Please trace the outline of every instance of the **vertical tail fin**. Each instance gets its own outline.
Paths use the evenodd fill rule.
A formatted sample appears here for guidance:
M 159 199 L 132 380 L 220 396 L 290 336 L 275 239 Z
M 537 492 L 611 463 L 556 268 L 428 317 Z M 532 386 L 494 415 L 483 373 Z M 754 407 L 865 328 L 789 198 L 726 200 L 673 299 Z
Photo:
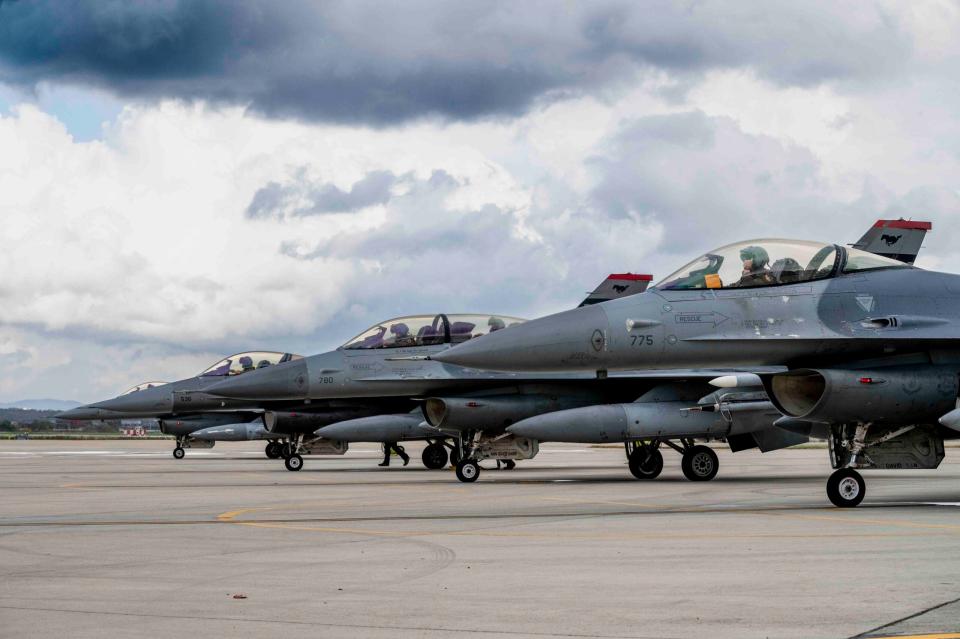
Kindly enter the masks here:
M 931 222 L 897 219 L 899 220 L 878 220 L 852 247 L 904 262 L 908 264 L 913 264 L 919 252 L 926 233 L 932 229 Z
M 578 305 L 581 307 L 644 292 L 652 280 L 652 275 L 644 274 L 620 273 L 622 274 L 611 274 L 591 292 L 585 300 Z

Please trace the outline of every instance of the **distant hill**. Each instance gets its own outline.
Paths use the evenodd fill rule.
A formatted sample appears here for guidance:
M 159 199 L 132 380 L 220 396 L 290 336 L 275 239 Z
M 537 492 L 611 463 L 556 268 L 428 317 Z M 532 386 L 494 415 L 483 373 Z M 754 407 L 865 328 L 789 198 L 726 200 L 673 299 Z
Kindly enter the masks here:
M 45 410 L 62 411 L 82 405 L 80 402 L 69 400 L 45 399 L 27 399 L 12 402 L 0 403 L 0 409 L 13 408 L 18 408 L 30 410 Z

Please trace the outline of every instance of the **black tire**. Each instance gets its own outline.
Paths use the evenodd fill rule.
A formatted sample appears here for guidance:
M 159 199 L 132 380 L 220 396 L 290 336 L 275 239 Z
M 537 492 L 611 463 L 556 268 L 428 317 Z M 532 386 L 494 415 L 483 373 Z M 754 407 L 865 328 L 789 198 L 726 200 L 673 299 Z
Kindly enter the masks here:
M 692 446 L 683 456 L 681 466 L 684 475 L 691 481 L 707 481 L 711 480 L 716 476 L 719 469 L 719 461 L 717 455 L 711 448 L 701 445 Z
M 517 463 L 513 460 L 508 460 L 510 459 L 506 460 L 502 460 L 503 468 L 505 470 L 511 470 L 515 469 Z
M 432 470 L 442 469 L 448 464 L 448 454 L 446 448 L 441 444 L 430 444 L 423 449 L 422 456 L 422 462 L 425 467 Z
M 862 476 L 854 470 L 849 468 L 836 470 L 829 478 L 826 489 L 829 500 L 836 506 L 842 508 L 850 508 L 855 507 L 861 503 L 865 496 L 866 492 L 865 482 Z
M 286 460 L 289 457 L 294 454 L 294 448 L 292 442 L 286 442 L 282 444 L 278 444 L 278 450 L 280 457 Z
M 284 464 L 288 471 L 299 471 L 303 466 L 303 458 L 298 454 L 293 454 L 285 459 Z
M 460 460 L 460 453 L 458 447 L 454 446 L 450 451 L 449 456 L 449 462 L 451 466 L 456 467 Z
M 185 450 L 182 447 L 178 446 L 173 450 L 173 457 L 179 460 L 184 458 L 185 454 Z
M 479 478 L 480 472 L 480 468 L 477 462 L 472 459 L 460 460 L 456 467 L 456 473 L 457 477 L 461 482 L 468 483 L 474 482 Z
M 276 442 L 270 442 L 266 445 L 265 452 L 267 459 L 276 459 L 280 458 L 280 445 Z
M 660 451 L 656 449 L 648 449 L 641 447 L 632 451 L 628 459 L 628 465 L 631 473 L 638 479 L 645 480 L 654 479 L 660 475 L 662 471 L 664 462 L 663 457 Z

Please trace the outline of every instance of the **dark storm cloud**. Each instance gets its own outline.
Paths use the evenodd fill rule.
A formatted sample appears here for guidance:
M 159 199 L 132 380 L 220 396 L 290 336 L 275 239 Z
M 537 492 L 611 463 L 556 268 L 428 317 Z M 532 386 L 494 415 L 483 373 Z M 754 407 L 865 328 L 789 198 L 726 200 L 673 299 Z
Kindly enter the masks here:
M 390 198 L 391 188 L 399 179 L 390 171 L 371 171 L 363 178 L 352 185 L 349 190 L 344 190 L 332 184 L 314 184 L 305 174 L 301 169 L 290 183 L 284 184 L 272 181 L 257 190 L 246 210 L 247 218 L 271 218 L 298 217 L 334 213 L 353 212 L 373 205 L 386 203 Z
M 115 0 L 61 1 L 0 3 L 0 80 L 28 87 L 44 81 L 100 86 L 124 95 L 145 98 L 172 97 L 244 105 L 269 116 L 385 126 L 431 115 L 457 120 L 521 114 L 537 101 L 617 86 L 645 69 L 660 69 L 686 81 L 704 71 L 719 68 L 750 68 L 780 84 L 801 84 L 889 75 L 909 54 L 911 43 L 894 20 L 876 6 L 858 5 L 839 10 L 833 3 L 613 2 L 568 5 L 551 2 L 450 3 L 415 1 L 396 3 L 267 1 L 227 2 L 218 0 L 129 2 Z

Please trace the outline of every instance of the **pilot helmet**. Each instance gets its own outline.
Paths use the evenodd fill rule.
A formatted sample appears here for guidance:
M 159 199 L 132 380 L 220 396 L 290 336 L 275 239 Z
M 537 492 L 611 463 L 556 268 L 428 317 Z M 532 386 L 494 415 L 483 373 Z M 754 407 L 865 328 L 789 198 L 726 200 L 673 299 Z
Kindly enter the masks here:
M 763 247 L 757 246 L 748 246 L 740 250 L 740 257 L 741 261 L 752 260 L 752 268 L 756 270 L 764 268 L 769 262 L 769 256 L 767 252 Z

